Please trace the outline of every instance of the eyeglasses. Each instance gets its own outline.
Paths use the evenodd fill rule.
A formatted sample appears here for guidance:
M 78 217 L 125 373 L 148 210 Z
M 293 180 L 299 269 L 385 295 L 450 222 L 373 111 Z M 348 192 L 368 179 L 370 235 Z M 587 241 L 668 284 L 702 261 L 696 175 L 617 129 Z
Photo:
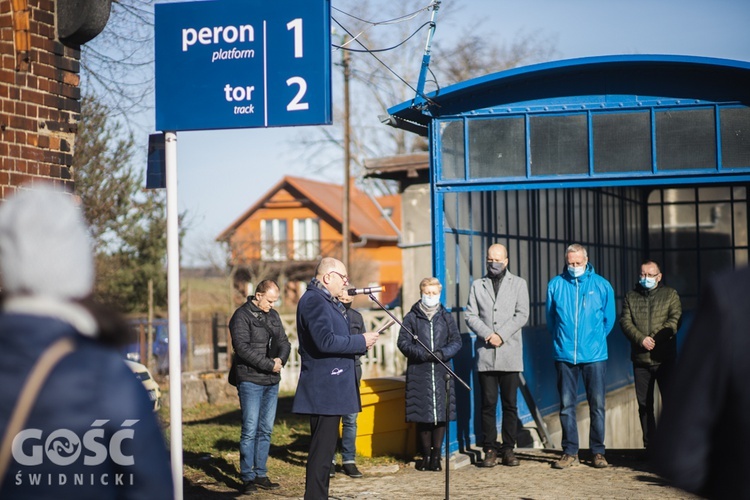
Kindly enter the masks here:
M 333 273 L 339 276 L 342 280 L 345 285 L 349 283 L 349 279 L 347 275 L 344 275 L 338 272 L 334 271 L 330 271 L 330 273 Z
M 642 278 L 654 278 L 658 277 L 661 273 L 651 274 L 645 273 L 641 273 L 640 276 Z

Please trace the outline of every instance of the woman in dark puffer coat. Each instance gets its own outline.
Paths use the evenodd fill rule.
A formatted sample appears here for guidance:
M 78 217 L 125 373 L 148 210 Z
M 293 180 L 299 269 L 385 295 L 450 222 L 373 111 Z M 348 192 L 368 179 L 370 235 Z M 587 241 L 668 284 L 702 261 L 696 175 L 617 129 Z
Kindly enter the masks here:
M 420 283 L 421 300 L 413 305 L 409 313 L 404 317 L 403 324 L 397 343 L 399 349 L 408 359 L 406 375 L 406 422 L 416 422 L 423 459 L 415 464 L 418 470 L 427 470 L 438 471 L 442 470 L 440 461 L 442 440 L 445 434 L 446 412 L 445 368 L 413 338 L 412 333 L 441 360 L 447 362 L 458 353 L 462 344 L 461 338 L 455 320 L 440 303 L 441 283 L 435 278 L 425 278 Z M 455 421 L 455 397 L 452 379 L 450 385 L 450 419 Z

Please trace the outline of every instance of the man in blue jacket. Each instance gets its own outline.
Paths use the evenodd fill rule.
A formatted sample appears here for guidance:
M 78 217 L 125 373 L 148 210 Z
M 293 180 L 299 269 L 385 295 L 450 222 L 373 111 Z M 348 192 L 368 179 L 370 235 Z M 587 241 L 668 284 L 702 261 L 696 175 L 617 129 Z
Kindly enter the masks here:
M 328 499 L 329 475 L 338 437 L 338 427 L 341 416 L 362 411 L 355 369 L 355 355 L 363 353 L 375 343 L 378 337 L 377 332 L 367 332 L 351 336 L 345 308 L 338 299 L 348 283 L 347 269 L 342 262 L 333 258 L 323 258 L 317 266 L 316 275 L 309 284 L 297 307 L 297 328 L 301 361 L 301 370 L 292 412 L 310 415 L 311 441 L 306 468 L 305 500 Z
M 608 464 L 605 458 L 605 384 L 606 362 L 608 358 L 607 337 L 615 324 L 616 310 L 614 291 L 607 280 L 595 273 L 593 266 L 588 261 L 586 249 L 579 244 L 572 244 L 566 250 L 566 269 L 549 282 L 546 305 L 547 327 L 553 338 L 554 355 L 558 378 L 558 389 L 561 401 L 560 419 L 562 430 L 563 457 L 553 464 L 553 468 L 561 469 L 579 464 L 578 453 L 579 448 L 576 415 L 577 394 L 579 373 L 582 377 L 590 410 L 590 435 L 589 444 L 593 458 L 592 465 L 596 468 L 606 468 Z

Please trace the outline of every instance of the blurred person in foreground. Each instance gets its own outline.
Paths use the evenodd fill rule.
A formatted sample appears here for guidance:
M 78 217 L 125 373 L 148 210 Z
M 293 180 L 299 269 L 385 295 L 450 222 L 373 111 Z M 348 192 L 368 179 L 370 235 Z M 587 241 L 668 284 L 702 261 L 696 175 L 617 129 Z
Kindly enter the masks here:
M 434 357 L 447 363 L 461 350 L 462 342 L 455 320 L 440 302 L 442 286 L 437 278 L 429 277 L 420 282 L 421 299 L 413 305 L 404 318 L 397 342 L 398 349 L 407 357 L 406 382 L 406 422 L 417 422 L 418 441 L 423 458 L 415 464 L 416 469 L 422 471 L 441 471 L 441 450 L 446 428 L 446 386 L 444 378 L 447 371 Z M 450 420 L 456 420 L 454 381 L 450 379 Z M 417 343 L 413 336 L 417 337 L 435 356 Z
M 342 460 L 342 471 L 351 478 L 359 478 L 363 477 L 362 472 L 357 468 L 355 459 L 356 455 L 357 419 L 359 413 L 353 413 L 342 416 L 341 450 Z M 352 308 L 353 296 L 349 295 L 348 291 L 355 288 L 348 286 L 339 298 L 346 309 L 351 335 L 357 335 L 365 332 L 365 326 L 363 316 L 356 310 Z M 355 367 L 357 386 L 359 387 L 362 378 L 361 355 L 357 354 L 355 357 Z M 335 459 L 330 474 L 331 478 L 335 476 Z
M 366 332 L 356 335 L 351 335 L 346 309 L 339 299 L 348 283 L 346 266 L 339 260 L 328 257 L 319 262 L 315 274 L 297 306 L 297 329 L 301 362 L 301 369 L 293 406 L 293 413 L 310 415 L 311 440 L 306 467 L 305 500 L 319 500 L 328 498 L 330 474 L 338 437 L 339 424 L 343 415 L 360 412 L 361 406 L 355 367 L 355 357 L 373 346 L 378 337 L 377 332 Z
M 708 498 L 725 499 L 750 499 L 750 483 L 745 476 L 750 470 L 750 428 L 748 424 L 750 413 L 750 364 L 747 359 L 750 348 L 750 336 L 747 329 L 750 324 L 750 267 L 738 271 L 726 272 L 714 276 L 702 292 L 696 317 L 687 335 L 672 378 L 670 396 L 665 402 L 655 440 L 653 463 L 658 472 L 673 481 L 676 486 Z
M 126 341 L 128 328 L 113 312 L 104 310 L 89 300 L 94 281 L 94 264 L 87 227 L 71 197 L 48 186 L 35 186 L 33 190 L 22 190 L 0 205 L 0 283 L 3 295 L 0 316 L 0 432 L 6 437 L 11 414 L 17 406 L 22 387 L 42 354 L 51 352 L 48 347 L 67 343 L 68 347 L 43 381 L 20 432 L 13 436 L 13 450 L 0 492 L 2 499 L 59 498 L 92 499 L 122 498 L 163 500 L 173 496 L 173 487 L 169 456 L 162 433 L 145 389 L 111 344 Z
M 280 488 L 279 483 L 272 482 L 268 477 L 267 462 L 276 412 L 281 371 L 288 359 L 291 347 L 279 315 L 272 307 L 280 295 L 278 284 L 271 280 L 262 280 L 257 286 L 253 295 L 234 312 L 229 324 L 234 356 L 232 367 L 240 401 L 242 420 L 240 443 L 240 474 L 242 481 L 242 493 L 248 494 L 261 489 L 271 490 Z
M 656 429 L 656 414 L 654 404 L 656 382 L 663 402 L 669 398 L 669 385 L 676 357 L 677 333 L 682 313 L 680 298 L 676 290 L 663 284 L 663 275 L 659 266 L 655 261 L 647 260 L 640 267 L 640 278 L 634 289 L 627 293 L 624 300 L 620 323 L 623 333 L 631 343 L 631 359 L 633 363 L 634 382 L 640 422 L 642 430 L 644 448 L 648 451 L 653 442 Z
M 509 259 L 506 247 L 500 244 L 492 244 L 487 251 L 487 276 L 473 281 L 465 314 L 466 325 L 477 335 L 477 368 L 481 390 L 483 447 L 485 458 L 479 466 L 486 467 L 495 467 L 498 458 L 496 410 L 499 389 L 501 395 L 502 413 L 502 442 L 499 453 L 504 466 L 519 466 L 520 462 L 514 453 L 517 437 L 518 412 L 517 407 L 517 395 L 523 370 L 523 338 L 522 329 L 529 317 L 529 295 L 526 281 L 508 270 Z

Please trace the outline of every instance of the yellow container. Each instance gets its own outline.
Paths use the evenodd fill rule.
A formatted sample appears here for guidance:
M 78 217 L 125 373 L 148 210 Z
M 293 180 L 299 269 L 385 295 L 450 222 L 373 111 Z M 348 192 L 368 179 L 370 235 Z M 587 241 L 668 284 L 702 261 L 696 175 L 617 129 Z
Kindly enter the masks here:
M 383 377 L 363 380 L 360 387 L 362 410 L 357 419 L 357 429 L 356 450 L 358 454 L 367 457 L 386 455 L 392 455 L 408 457 L 414 456 L 416 449 L 415 423 L 405 423 L 405 377 Z

